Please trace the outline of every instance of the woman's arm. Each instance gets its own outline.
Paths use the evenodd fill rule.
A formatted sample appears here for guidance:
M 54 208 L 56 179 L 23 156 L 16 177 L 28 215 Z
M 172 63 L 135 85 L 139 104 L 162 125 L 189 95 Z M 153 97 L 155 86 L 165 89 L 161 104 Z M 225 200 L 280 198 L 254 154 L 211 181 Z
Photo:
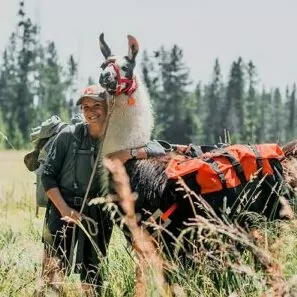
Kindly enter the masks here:
M 70 142 L 69 139 L 72 136 L 67 128 L 58 135 L 52 144 L 47 157 L 41 179 L 45 190 L 49 198 L 61 214 L 61 217 L 66 217 L 65 220 L 69 222 L 73 222 L 73 220 L 77 220 L 81 217 L 78 212 L 68 206 L 68 205 L 63 198 L 59 189 L 58 178 L 62 169 L 65 158 L 66 157 Z
M 166 153 L 164 148 L 158 141 L 154 140 L 148 142 L 145 146 L 137 148 L 127 149 L 112 153 L 107 155 L 106 157 L 112 160 L 118 159 L 119 160 L 123 163 L 131 159 L 147 159 L 145 158 L 164 156 Z
M 109 154 L 106 157 L 109 159 L 114 161 L 116 159 L 120 160 L 123 164 L 129 160 L 134 158 L 133 157 L 131 153 L 131 149 L 125 149 L 127 150 L 123 150 Z M 141 147 L 136 149 L 136 154 L 135 159 L 144 159 L 148 158 L 148 155 L 144 147 Z

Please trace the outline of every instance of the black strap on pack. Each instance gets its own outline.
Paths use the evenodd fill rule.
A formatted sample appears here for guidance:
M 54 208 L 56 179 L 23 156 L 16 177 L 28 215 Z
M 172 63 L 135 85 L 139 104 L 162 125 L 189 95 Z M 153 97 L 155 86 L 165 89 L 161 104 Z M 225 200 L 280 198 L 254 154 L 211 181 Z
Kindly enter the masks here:
M 256 157 L 256 161 L 258 172 L 258 176 L 260 180 L 263 176 L 263 165 L 262 158 L 259 152 L 255 146 L 253 145 L 248 145 L 247 147 L 252 150 Z
M 208 158 L 209 159 L 203 161 L 207 161 L 205 162 L 209 163 L 212 168 L 217 174 L 219 178 L 221 183 L 224 190 L 227 189 L 226 180 L 224 173 L 219 169 L 218 165 L 214 159 L 212 158 Z
M 232 165 L 236 173 L 236 174 L 240 181 L 242 185 L 245 185 L 247 181 L 242 167 L 238 160 L 227 151 L 223 148 L 221 148 L 217 150 L 218 154 L 217 157 L 223 157 L 227 158 Z M 226 183 L 226 179 L 223 173 L 219 168 L 217 162 L 213 159 L 215 158 L 209 158 L 204 161 L 206 161 L 210 164 L 213 169 L 217 174 L 221 182 L 224 189 L 226 189 L 227 188 Z
M 218 148 L 218 146 L 214 145 L 201 145 L 189 144 L 190 149 L 186 156 L 188 156 L 193 158 L 198 157 L 207 152 L 209 152 L 213 150 Z M 165 152 L 169 152 L 176 151 L 178 146 L 177 144 L 173 144 L 164 140 L 155 140 L 164 148 Z
M 226 157 L 230 162 L 232 165 L 236 173 L 236 174 L 240 181 L 242 185 L 246 184 L 247 181 L 245 176 L 244 171 L 241 165 L 238 160 L 227 151 L 223 148 L 221 148 L 220 151 L 222 151 L 222 156 Z

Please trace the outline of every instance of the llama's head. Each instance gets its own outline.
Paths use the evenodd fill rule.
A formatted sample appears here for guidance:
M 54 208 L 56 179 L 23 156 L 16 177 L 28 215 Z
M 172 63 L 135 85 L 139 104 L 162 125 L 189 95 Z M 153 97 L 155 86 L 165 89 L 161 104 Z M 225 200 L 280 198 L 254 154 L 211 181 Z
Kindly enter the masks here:
M 100 48 L 103 55 L 106 60 L 101 66 L 102 72 L 99 79 L 99 83 L 111 94 L 117 95 L 124 94 L 130 95 L 136 89 L 136 84 L 133 72 L 135 67 L 135 59 L 137 55 L 139 48 L 137 40 L 132 36 L 128 34 L 128 55 L 121 57 L 113 55 L 109 47 L 106 43 L 104 39 L 104 34 L 102 33 L 99 38 L 100 44 Z

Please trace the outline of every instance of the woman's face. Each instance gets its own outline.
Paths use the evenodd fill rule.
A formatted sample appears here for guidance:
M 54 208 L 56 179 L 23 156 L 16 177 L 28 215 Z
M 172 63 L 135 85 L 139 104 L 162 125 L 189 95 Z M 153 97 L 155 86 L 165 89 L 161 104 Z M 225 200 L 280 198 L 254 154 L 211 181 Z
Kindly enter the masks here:
M 107 111 L 107 104 L 105 100 L 101 101 L 97 101 L 91 98 L 85 97 L 82 101 L 81 106 L 82 112 L 88 124 L 97 124 L 102 125 L 105 123 Z

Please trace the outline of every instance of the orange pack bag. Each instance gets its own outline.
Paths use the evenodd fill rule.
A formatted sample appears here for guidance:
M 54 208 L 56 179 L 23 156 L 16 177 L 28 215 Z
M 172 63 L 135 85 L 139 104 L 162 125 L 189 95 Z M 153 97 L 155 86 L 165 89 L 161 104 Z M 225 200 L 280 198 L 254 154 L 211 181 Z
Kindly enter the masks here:
M 252 179 L 256 177 L 260 178 L 268 176 L 275 177 L 276 174 L 282 174 L 282 169 L 281 162 L 284 158 L 284 153 L 278 144 L 265 144 L 251 145 L 237 144 L 222 148 L 218 148 L 206 153 L 196 158 L 189 158 L 185 156 L 178 156 L 170 161 L 166 170 L 167 176 L 171 179 L 176 179 L 179 177 L 183 177 L 189 174 L 195 174 L 195 179 L 200 188 L 200 194 L 207 194 L 221 191 L 224 189 L 230 189 L 247 184 Z

